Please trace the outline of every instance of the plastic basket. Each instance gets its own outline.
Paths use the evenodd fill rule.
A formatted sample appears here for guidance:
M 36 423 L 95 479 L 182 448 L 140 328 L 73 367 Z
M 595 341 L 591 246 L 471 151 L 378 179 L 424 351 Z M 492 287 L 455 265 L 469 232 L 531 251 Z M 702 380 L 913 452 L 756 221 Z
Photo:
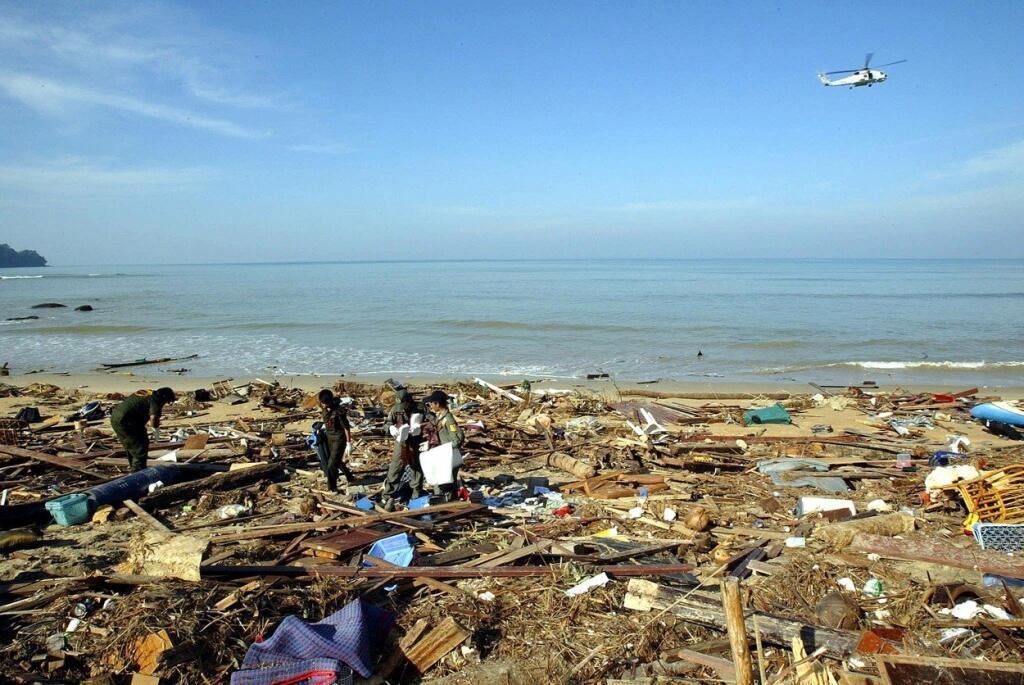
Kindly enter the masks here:
M 1019 552 L 1024 551 L 1024 524 L 975 523 L 972 528 L 975 539 L 983 549 L 994 549 L 1006 552 Z
M 376 541 L 367 552 L 368 555 L 381 559 L 395 566 L 408 567 L 414 558 L 415 550 L 410 543 L 406 533 L 401 533 Z
M 1024 464 L 1016 464 L 992 471 L 972 480 L 958 482 L 948 487 L 954 488 L 961 494 L 969 511 L 977 515 L 978 519 L 983 522 L 1012 523 L 1024 522 Z
M 81 524 L 89 519 L 89 499 L 88 495 L 80 493 L 60 497 L 46 503 L 45 507 L 50 513 L 58 525 L 66 527 Z

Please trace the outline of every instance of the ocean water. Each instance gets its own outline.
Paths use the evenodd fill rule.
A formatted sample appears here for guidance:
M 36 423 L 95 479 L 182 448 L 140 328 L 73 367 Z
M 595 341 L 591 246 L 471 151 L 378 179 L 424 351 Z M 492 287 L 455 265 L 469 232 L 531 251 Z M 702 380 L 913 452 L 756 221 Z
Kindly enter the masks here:
M 682 381 L 855 383 L 863 381 L 965 385 L 1024 385 L 1024 260 L 616 260 L 608 261 L 504 261 L 191 265 L 183 266 L 59 267 L 0 270 L 0 359 L 19 372 L 34 369 L 86 372 L 105 362 L 199 354 L 197 359 L 165 366 L 190 368 L 195 375 L 383 373 L 408 374 L 500 374 L 536 377 L 574 377 L 603 372 L 623 380 L 673 379 Z M 33 304 L 51 301 L 65 303 L 68 309 L 30 309 Z M 94 306 L 93 313 L 73 312 L 81 303 Z M 39 320 L 2 321 L 34 314 Z

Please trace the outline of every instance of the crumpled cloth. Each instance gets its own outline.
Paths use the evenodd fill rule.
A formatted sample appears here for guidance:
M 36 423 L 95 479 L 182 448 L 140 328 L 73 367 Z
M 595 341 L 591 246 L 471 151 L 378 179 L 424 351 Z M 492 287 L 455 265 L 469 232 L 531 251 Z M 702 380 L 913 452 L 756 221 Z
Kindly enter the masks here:
M 231 685 L 241 685 L 258 682 L 243 679 L 252 675 L 249 671 L 287 666 L 298 666 L 294 662 L 313 660 L 332 659 L 342 662 L 364 677 L 372 675 L 373 649 L 382 646 L 395 619 L 394 613 L 356 599 L 318 623 L 307 623 L 292 615 L 286 616 L 269 639 L 251 645 L 243 662 L 243 670 L 232 675 Z
M 296 661 L 292 661 L 274 666 L 236 671 L 231 678 L 230 685 L 334 685 L 339 682 L 351 682 L 352 669 L 338 660 L 325 658 Z

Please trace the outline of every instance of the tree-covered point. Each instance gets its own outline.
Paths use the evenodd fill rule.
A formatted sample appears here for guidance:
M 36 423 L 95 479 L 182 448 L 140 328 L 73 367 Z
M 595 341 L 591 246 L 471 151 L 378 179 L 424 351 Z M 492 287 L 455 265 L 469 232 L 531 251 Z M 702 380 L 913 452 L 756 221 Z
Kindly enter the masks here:
M 33 250 L 16 251 L 7 244 L 0 244 L 0 268 L 19 267 L 35 267 L 46 266 L 46 259 Z

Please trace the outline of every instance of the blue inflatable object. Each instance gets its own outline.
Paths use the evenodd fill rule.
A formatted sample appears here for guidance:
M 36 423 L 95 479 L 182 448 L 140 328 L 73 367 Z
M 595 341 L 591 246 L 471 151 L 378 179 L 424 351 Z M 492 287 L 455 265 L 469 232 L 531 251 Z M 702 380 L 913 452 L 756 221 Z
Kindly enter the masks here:
M 970 412 L 973 418 L 988 421 L 994 421 L 1016 426 L 1024 426 L 1024 409 L 1015 402 L 994 402 L 977 405 Z

